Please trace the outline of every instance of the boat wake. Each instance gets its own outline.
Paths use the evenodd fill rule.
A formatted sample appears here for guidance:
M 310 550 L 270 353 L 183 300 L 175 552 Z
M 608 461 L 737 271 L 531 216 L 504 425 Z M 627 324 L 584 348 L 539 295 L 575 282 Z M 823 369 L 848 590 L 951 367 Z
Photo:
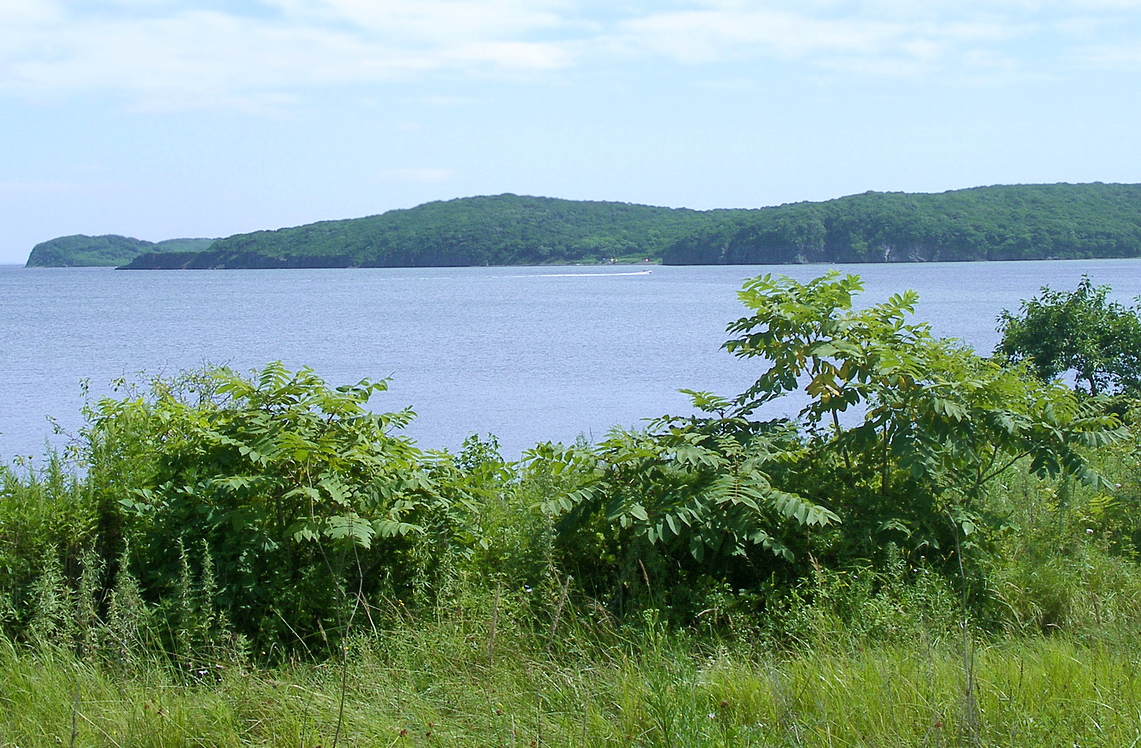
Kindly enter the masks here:
M 587 277 L 610 276 L 638 276 L 651 274 L 652 270 L 642 270 L 644 271 L 621 272 L 605 272 L 583 273 L 564 273 L 542 274 L 537 277 Z

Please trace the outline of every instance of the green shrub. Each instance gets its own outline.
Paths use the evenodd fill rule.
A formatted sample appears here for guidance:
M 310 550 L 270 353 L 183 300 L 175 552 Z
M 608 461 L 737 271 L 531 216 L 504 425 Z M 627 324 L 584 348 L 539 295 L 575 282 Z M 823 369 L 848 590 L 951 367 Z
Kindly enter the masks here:
M 442 487 L 425 457 L 406 438 L 393 434 L 411 420 L 412 412 L 372 413 L 364 407 L 372 395 L 385 389 L 387 383 L 365 381 L 333 390 L 309 370 L 293 373 L 273 363 L 248 380 L 226 369 L 210 369 L 172 381 L 154 380 L 147 393 L 120 400 L 106 399 L 91 407 L 86 435 L 89 478 L 104 499 L 116 499 L 121 535 L 130 542 L 132 567 L 145 599 L 162 606 L 169 631 L 184 631 L 182 598 L 188 576 L 213 578 L 202 611 L 216 605 L 236 630 L 264 646 L 320 647 L 340 636 L 349 612 L 382 593 L 406 599 L 431 596 L 450 547 L 460 542 L 469 507 L 465 492 Z
M 18 628 L 29 620 L 38 608 L 35 600 L 50 593 L 40 581 L 44 573 L 54 574 L 59 580 L 48 585 L 53 595 L 66 583 L 78 583 L 83 567 L 83 552 L 96 544 L 99 519 L 97 500 L 88 483 L 67 472 L 63 462 L 52 454 L 43 468 L 17 471 L 0 465 L 0 594 L 7 602 L 7 625 Z M 48 619 L 62 619 L 63 614 L 45 613 Z

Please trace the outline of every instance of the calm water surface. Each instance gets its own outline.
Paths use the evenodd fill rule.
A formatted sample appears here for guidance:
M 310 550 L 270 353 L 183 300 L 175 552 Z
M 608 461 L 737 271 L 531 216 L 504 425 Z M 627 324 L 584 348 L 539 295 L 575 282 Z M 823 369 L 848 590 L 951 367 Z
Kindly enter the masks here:
M 0 265 L 0 462 L 18 455 L 43 455 L 46 443 L 60 445 L 45 417 L 52 416 L 68 431 L 80 426 L 80 380 L 89 379 L 94 396 L 106 394 L 114 377 L 173 372 L 214 362 L 245 371 L 279 359 L 291 368 L 311 366 L 332 385 L 391 376 L 391 388 L 372 403 L 379 409 L 413 408 L 419 415 L 408 433 L 424 447 L 456 449 L 469 433 L 495 433 L 511 458 L 538 441 L 602 437 L 611 426 L 636 426 L 643 418 L 689 411 L 681 387 L 735 395 L 756 378 L 758 363 L 739 361 L 720 350 L 726 324 L 744 313 L 735 294 L 745 278 L 772 271 L 805 281 L 829 269 L 819 266 L 653 267 L 651 273 L 635 273 L 642 268 L 493 268 L 118 272 L 105 269 L 28 269 Z M 986 353 L 996 344 L 995 317 L 1046 286 L 1073 290 L 1083 273 L 1114 288 L 1114 297 L 1126 303 L 1141 294 L 1141 260 L 840 266 L 864 278 L 867 304 L 912 287 L 922 295 L 916 318 L 931 322 L 936 334 L 957 337 Z

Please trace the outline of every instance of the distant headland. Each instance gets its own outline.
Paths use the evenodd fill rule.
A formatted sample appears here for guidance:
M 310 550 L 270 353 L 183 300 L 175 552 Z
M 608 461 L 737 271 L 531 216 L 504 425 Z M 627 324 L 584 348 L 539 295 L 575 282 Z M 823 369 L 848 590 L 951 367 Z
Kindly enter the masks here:
M 121 266 L 129 263 L 141 254 L 152 253 L 197 253 L 208 249 L 217 239 L 193 238 L 163 240 L 156 243 L 118 235 L 89 236 L 85 235 L 72 235 L 57 238 L 38 244 L 33 248 L 26 263 L 26 267 L 76 267 Z
M 696 210 L 503 194 L 441 201 L 363 218 L 330 221 L 216 239 L 181 239 L 154 244 L 118 236 L 64 237 L 35 246 L 27 266 L 113 265 L 128 269 L 309 268 L 525 265 L 645 261 L 667 264 L 765 264 L 1118 258 L 1141 256 L 1141 185 L 1093 183 L 989 186 L 934 194 L 870 192 L 821 202 L 805 202 L 755 209 Z

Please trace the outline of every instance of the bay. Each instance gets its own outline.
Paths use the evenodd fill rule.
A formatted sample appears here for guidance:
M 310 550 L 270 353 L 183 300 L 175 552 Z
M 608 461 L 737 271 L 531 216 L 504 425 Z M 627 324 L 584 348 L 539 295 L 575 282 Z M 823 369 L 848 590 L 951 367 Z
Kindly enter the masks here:
M 816 266 L 562 267 L 117 272 L 109 269 L 29 269 L 0 265 L 0 462 L 19 456 L 41 458 L 48 446 L 61 447 L 67 436 L 53 435 L 47 415 L 72 434 L 80 427 L 81 380 L 89 380 L 92 397 L 113 394 L 109 382 L 221 363 L 245 371 L 279 359 L 291 368 L 310 366 L 333 386 L 369 378 L 391 378 L 390 390 L 372 402 L 377 409 L 412 408 L 419 415 L 407 432 L 423 447 L 457 449 L 469 433 L 495 434 L 509 458 L 542 440 L 600 439 L 611 426 L 636 427 L 644 418 L 690 410 L 680 387 L 734 395 L 756 379 L 761 363 L 737 360 L 720 350 L 726 324 L 745 313 L 735 294 L 746 277 L 777 272 L 805 281 L 831 268 Z M 1128 304 L 1141 293 L 1141 260 L 845 265 L 837 269 L 864 278 L 866 304 L 912 287 L 921 294 L 916 319 L 930 322 L 936 334 L 958 338 L 986 354 L 997 343 L 996 316 L 1037 293 L 1042 286 L 1071 291 L 1085 273 L 1097 284 L 1111 284 L 1114 298 Z M 774 404 L 771 416 L 796 410 L 796 403 Z

